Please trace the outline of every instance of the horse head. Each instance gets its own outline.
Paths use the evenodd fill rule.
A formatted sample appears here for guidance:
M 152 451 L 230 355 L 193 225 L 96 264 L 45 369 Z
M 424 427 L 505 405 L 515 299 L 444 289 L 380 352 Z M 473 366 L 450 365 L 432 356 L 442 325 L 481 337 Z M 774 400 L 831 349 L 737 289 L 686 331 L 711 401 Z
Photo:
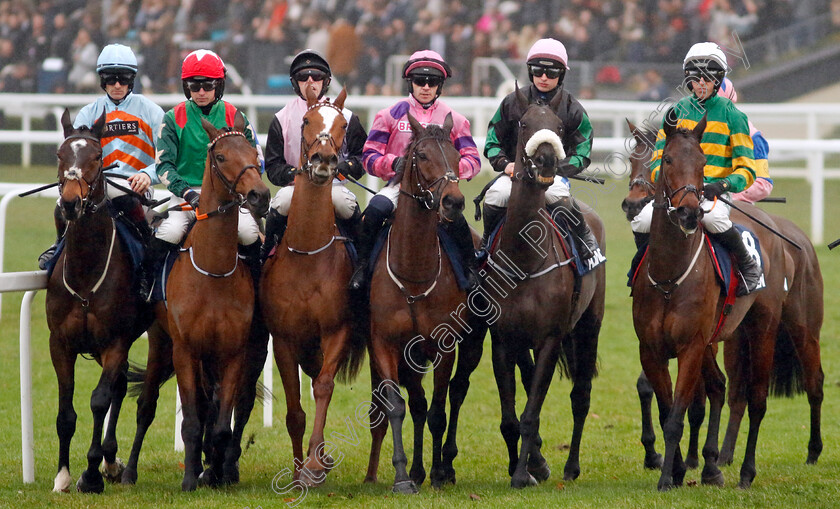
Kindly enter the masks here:
M 521 155 L 521 162 L 524 175 L 515 175 L 516 178 L 535 183 L 546 188 L 553 183 L 559 164 L 566 156 L 561 139 L 564 131 L 562 120 L 556 115 L 555 109 L 563 98 L 558 91 L 548 105 L 540 103 L 530 103 L 524 93 L 519 89 L 517 83 L 515 92 L 518 105 L 522 114 L 520 118 L 517 153 Z
M 236 202 L 243 205 L 256 214 L 265 215 L 268 210 L 270 194 L 260 175 L 260 162 L 257 150 L 250 144 L 245 134 L 245 121 L 241 113 L 237 111 L 233 128 L 216 129 L 207 119 L 202 119 L 202 125 L 209 137 L 207 165 L 209 169 L 221 183 L 221 187 L 215 186 L 202 190 L 216 192 L 219 200 L 223 202 L 228 195 Z
M 451 139 L 451 131 L 454 123 L 451 113 L 446 116 L 443 127 L 431 124 L 424 128 L 409 112 L 407 116 L 412 132 L 412 140 L 406 152 L 406 166 L 403 174 L 399 175 L 401 191 L 416 200 L 428 210 L 436 210 L 444 221 L 450 222 L 464 212 L 465 199 L 457 185 L 460 155 Z M 450 187 L 450 183 L 457 184 Z
M 319 102 L 316 94 L 312 90 L 306 89 L 306 97 L 308 109 L 302 119 L 301 148 L 301 171 L 307 174 L 311 182 L 317 185 L 327 185 L 331 183 L 336 174 L 339 155 L 346 133 L 348 123 L 342 111 L 346 96 L 346 89 L 342 89 L 333 104 L 328 100 Z
M 650 161 L 655 145 L 657 133 L 653 130 L 637 128 L 630 120 L 626 121 L 635 141 L 635 146 L 629 156 L 631 166 L 629 188 L 628 193 L 622 202 L 621 207 L 625 213 L 628 221 L 632 221 L 640 212 L 643 207 L 653 198 L 654 187 L 650 179 Z
M 87 210 L 95 211 L 105 200 L 105 188 L 102 167 L 102 154 L 101 139 L 105 124 L 106 116 L 104 111 L 91 127 L 85 126 L 74 129 L 69 112 L 66 108 L 61 118 L 65 139 L 57 150 L 58 166 L 58 179 L 60 198 L 60 209 L 65 220 L 70 221 L 77 219 Z
M 706 158 L 700 144 L 707 123 L 705 115 L 693 129 L 678 128 L 670 110 L 664 123 L 665 141 L 656 189 L 656 201 L 663 200 L 659 205 L 667 211 L 669 217 L 673 222 L 675 217 L 678 225 L 686 235 L 694 233 L 704 212 L 700 206 Z

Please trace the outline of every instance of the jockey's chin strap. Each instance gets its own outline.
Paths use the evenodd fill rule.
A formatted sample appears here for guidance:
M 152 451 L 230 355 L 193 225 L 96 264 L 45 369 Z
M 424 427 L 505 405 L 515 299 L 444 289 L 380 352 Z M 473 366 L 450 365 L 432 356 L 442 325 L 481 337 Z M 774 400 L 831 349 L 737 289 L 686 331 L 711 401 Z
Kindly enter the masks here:
M 414 175 L 416 179 L 416 189 L 412 192 L 404 191 L 401 187 L 399 192 L 418 201 L 422 206 L 428 210 L 435 210 L 439 207 L 441 195 L 446 186 L 450 183 L 458 183 L 459 179 L 458 175 L 451 167 L 445 155 L 440 139 L 430 136 L 426 136 L 419 139 L 411 145 L 411 158 L 409 170 L 409 175 Z M 426 140 L 432 140 L 436 143 L 443 159 L 446 163 L 445 173 L 429 183 L 423 176 L 418 166 L 416 153 L 418 144 Z
M 293 172 L 296 173 L 306 173 L 314 185 L 313 172 L 315 167 L 310 158 L 309 154 L 313 147 L 319 144 L 325 144 L 329 143 L 334 152 L 338 155 L 340 148 L 336 144 L 332 135 L 328 132 L 320 132 L 311 143 L 307 145 L 303 132 L 306 124 L 301 122 L 301 154 L 304 159 L 300 169 Z M 327 99 L 325 101 L 319 102 L 309 106 L 304 116 L 305 117 L 310 111 L 324 107 L 332 108 L 337 111 L 339 115 L 343 115 L 343 111 Z M 337 166 L 331 168 L 331 176 L 322 185 L 329 185 L 337 173 Z
M 223 213 L 231 208 L 240 206 L 246 201 L 244 196 L 235 189 L 242 177 L 248 170 L 253 169 L 259 171 L 259 167 L 253 164 L 244 166 L 233 181 L 228 180 L 217 165 L 215 154 L 215 146 L 218 141 L 229 136 L 240 136 L 247 139 L 246 135 L 242 132 L 229 129 L 216 136 L 208 145 L 208 150 L 211 169 L 216 176 L 222 183 L 229 193 L 234 199 L 219 206 L 217 210 L 204 214 L 199 214 L 196 209 L 196 220 L 203 220 Z

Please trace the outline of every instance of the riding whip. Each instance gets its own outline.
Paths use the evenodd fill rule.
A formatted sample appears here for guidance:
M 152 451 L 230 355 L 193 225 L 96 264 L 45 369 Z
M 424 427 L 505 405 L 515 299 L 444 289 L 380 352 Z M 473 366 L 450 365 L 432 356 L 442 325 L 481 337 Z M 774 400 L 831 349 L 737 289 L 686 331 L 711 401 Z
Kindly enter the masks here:
M 784 235 L 763 222 L 750 214 L 741 209 L 730 201 L 720 196 L 716 197 L 726 204 L 743 214 L 768 230 L 789 243 L 801 251 L 803 249 L 796 243 Z

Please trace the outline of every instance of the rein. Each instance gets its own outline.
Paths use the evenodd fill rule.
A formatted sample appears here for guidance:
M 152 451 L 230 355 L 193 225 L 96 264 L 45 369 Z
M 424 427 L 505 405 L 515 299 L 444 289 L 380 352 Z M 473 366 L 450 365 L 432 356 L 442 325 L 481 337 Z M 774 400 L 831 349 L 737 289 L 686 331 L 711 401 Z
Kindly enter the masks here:
M 411 165 L 409 168 L 409 173 L 415 175 L 417 191 L 413 192 L 409 192 L 400 188 L 399 192 L 415 200 L 428 210 L 434 210 L 438 208 L 440 199 L 440 195 L 449 183 L 457 183 L 459 179 L 456 173 L 450 166 L 448 161 L 445 156 L 441 142 L 439 138 L 431 136 L 427 136 L 418 139 L 411 145 Z M 418 144 L 426 140 L 431 140 L 435 141 L 446 165 L 445 173 L 441 176 L 431 182 L 426 182 L 418 168 L 416 152 Z
M 411 305 L 419 300 L 425 299 L 434 289 L 440 276 L 442 268 L 442 264 L 440 247 L 440 243 L 438 241 L 438 269 L 431 285 L 426 291 L 416 295 L 412 295 L 402 283 L 390 267 L 390 239 L 392 228 L 388 233 L 386 248 L 386 265 L 387 271 L 391 279 L 404 295 L 408 304 Z M 412 318 L 414 319 L 412 311 Z M 416 329 L 416 322 L 415 324 L 415 331 Z
M 104 281 L 109 269 L 115 243 L 117 229 L 113 218 L 111 218 L 112 233 L 105 266 L 101 275 L 90 291 L 88 298 L 84 298 L 75 290 L 70 286 L 66 279 L 66 268 L 68 255 L 63 257 L 62 279 L 63 285 L 71 295 L 75 297 L 81 302 L 83 310 L 89 309 L 90 301 L 96 292 L 101 286 Z

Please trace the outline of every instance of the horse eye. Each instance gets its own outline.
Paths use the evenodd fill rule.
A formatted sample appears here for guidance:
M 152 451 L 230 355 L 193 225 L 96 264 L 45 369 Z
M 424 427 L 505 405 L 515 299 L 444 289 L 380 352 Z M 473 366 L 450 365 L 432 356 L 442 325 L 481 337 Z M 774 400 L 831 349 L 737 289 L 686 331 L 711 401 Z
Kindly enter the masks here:
M 417 152 L 416 154 L 419 159 L 426 161 L 428 158 L 424 152 Z
M 215 157 L 217 162 L 221 163 L 225 161 L 225 158 L 223 154 L 216 154 L 216 156 Z
M 303 121 L 303 125 L 305 126 L 310 124 L 308 123 L 310 123 L 308 118 L 304 118 Z
M 668 155 L 666 155 L 662 157 L 662 161 L 667 164 L 671 164 L 672 162 L 672 160 L 670 156 Z

